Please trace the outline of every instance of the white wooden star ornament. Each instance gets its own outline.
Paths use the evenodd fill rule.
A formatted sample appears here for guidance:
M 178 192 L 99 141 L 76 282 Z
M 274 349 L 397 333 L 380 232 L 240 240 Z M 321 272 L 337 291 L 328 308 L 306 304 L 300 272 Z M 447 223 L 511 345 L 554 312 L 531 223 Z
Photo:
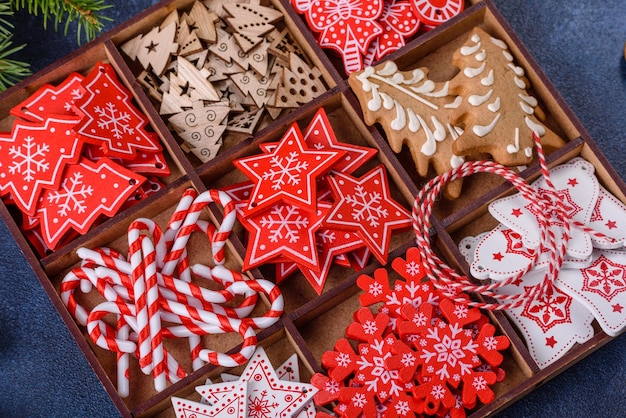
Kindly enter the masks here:
M 209 405 L 218 405 L 223 403 L 222 399 L 232 397 L 232 390 L 238 390 L 241 383 L 247 383 L 247 409 L 246 414 L 240 415 L 234 412 L 232 416 L 238 418 L 248 417 L 261 418 L 286 418 L 297 417 L 311 402 L 317 390 L 312 384 L 288 380 L 281 380 L 262 347 L 258 347 L 238 381 L 211 384 L 195 387 L 197 391 Z

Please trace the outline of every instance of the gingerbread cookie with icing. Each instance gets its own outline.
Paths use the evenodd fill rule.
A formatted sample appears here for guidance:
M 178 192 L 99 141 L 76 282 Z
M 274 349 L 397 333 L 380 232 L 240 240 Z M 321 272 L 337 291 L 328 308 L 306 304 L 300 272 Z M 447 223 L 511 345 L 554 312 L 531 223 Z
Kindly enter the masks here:
M 435 82 L 428 79 L 428 68 L 419 68 L 409 71 L 399 71 L 397 65 L 390 60 L 374 67 L 368 67 L 357 73 L 351 74 L 348 80 L 350 85 L 360 101 L 365 121 L 369 126 L 379 122 L 385 132 L 391 149 L 399 154 L 405 144 L 409 149 L 419 175 L 426 177 L 431 166 L 438 175 L 461 164 L 465 158 L 453 154 L 452 145 L 461 132 L 449 122 L 453 110 L 458 104 L 456 98 L 449 94 L 449 82 Z M 458 180 L 447 187 L 446 194 L 453 199 L 459 196 L 462 181 Z
M 462 97 L 460 104 L 452 113 L 450 123 L 464 128 L 464 132 L 452 146 L 453 152 L 458 155 L 466 155 L 478 153 L 489 153 L 495 161 L 508 166 L 527 165 L 533 160 L 534 133 L 540 138 L 543 146 L 548 150 L 560 147 L 565 143 L 561 138 L 542 123 L 544 116 L 538 107 L 538 100 L 528 92 L 530 85 L 523 68 L 517 65 L 505 42 L 490 35 L 477 26 L 471 32 L 466 43 L 453 54 L 453 64 L 461 70 L 450 82 L 449 90 L 451 94 Z

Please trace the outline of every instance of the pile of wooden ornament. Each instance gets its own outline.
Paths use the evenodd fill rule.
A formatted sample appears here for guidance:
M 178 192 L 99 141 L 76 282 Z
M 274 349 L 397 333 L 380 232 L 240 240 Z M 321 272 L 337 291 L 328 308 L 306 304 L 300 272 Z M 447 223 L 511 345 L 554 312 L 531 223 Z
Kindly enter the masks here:
M 332 407 L 334 414 L 318 413 L 318 417 L 329 418 L 334 416 L 351 418 L 384 416 L 390 417 L 438 416 L 463 417 L 480 403 L 487 404 L 496 398 L 491 386 L 505 378 L 506 373 L 500 366 L 504 358 L 502 352 L 510 346 L 507 336 L 496 335 L 496 329 L 487 316 L 478 309 L 468 306 L 469 296 L 459 293 L 454 301 L 443 296 L 425 277 L 419 249 L 412 247 L 407 250 L 405 258 L 397 257 L 390 265 L 400 277 L 394 282 L 386 269 L 378 268 L 372 277 L 362 274 L 356 281 L 363 292 L 358 299 L 362 307 L 354 313 L 354 321 L 346 328 L 345 337 L 337 340 L 333 349 L 322 354 L 322 364 L 327 372 L 314 374 L 310 382 L 319 390 L 314 399 L 316 405 Z
M 160 114 L 168 119 L 170 127 L 183 140 L 182 149 L 193 154 L 203 163 L 213 159 L 222 145 L 225 132 L 243 137 L 251 135 L 262 125 L 266 114 L 272 120 L 327 91 L 319 69 L 313 66 L 283 22 L 283 14 L 273 7 L 260 5 L 257 0 L 249 3 L 196 1 L 189 12 L 180 14 L 176 9 L 159 26 L 124 43 L 121 48 L 131 60 L 139 62 L 144 69 L 137 78 L 152 98 L 158 102 Z
M 161 189 L 163 185 L 156 177 L 168 177 L 170 173 L 157 134 L 146 130 L 149 121 L 133 104 L 131 94 L 118 79 L 110 64 L 99 63 L 85 76 L 74 72 L 58 85 L 47 84 L 10 110 L 14 118 L 10 132 L 0 133 L 0 195 L 11 209 L 16 209 L 24 235 L 40 255 L 45 255 L 87 231 L 104 217 L 110 217 L 132 204 Z
M 244 271 L 266 264 L 275 264 L 277 284 L 299 270 L 317 293 L 321 294 L 333 264 L 360 270 L 366 265 L 371 254 L 383 265 L 387 260 L 391 237 L 396 232 L 409 229 L 411 225 L 410 213 L 393 199 L 385 165 L 379 164 L 355 178 L 355 171 L 364 169 L 364 164 L 376 154 L 376 149 L 338 141 L 324 111 L 321 107 L 303 133 L 295 122 L 278 142 L 261 144 L 262 153 L 238 159 L 233 164 L 250 179 L 222 188 L 236 202 L 238 219 L 247 231 L 247 249 L 243 266 Z

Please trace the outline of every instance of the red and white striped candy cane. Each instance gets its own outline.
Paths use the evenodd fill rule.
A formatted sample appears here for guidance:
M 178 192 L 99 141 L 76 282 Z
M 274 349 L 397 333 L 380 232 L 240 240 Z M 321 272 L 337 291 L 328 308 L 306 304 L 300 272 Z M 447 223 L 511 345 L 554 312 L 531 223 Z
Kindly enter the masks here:
M 160 229 L 152 220 L 144 219 L 138 219 L 130 224 L 128 231 L 129 255 L 132 273 L 132 278 L 138 330 L 139 358 L 140 367 L 144 370 L 151 365 L 153 375 L 155 382 L 155 389 L 160 392 L 166 388 L 166 365 L 162 337 L 160 313 L 160 306 L 156 264 L 157 254 L 154 244 L 150 238 L 141 234 L 141 231 L 149 231 L 157 242 L 162 236 Z
M 118 392 L 121 397 L 128 397 L 130 393 L 130 354 L 128 353 L 118 352 L 116 356 L 117 386 Z M 121 315 L 118 319 L 116 339 L 123 340 L 128 340 L 130 337 L 130 332 L 131 328 Z

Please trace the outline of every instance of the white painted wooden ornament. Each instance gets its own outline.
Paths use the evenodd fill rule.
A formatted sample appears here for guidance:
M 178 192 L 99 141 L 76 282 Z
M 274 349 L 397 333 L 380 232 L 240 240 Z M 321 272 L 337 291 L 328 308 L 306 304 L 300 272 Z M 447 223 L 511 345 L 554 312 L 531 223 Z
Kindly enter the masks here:
M 218 402 L 210 405 L 173 396 L 171 400 L 177 418 L 247 418 L 247 384 L 233 384 L 234 388 Z
M 248 386 L 247 391 L 247 416 L 270 418 L 282 418 L 297 417 L 312 401 L 317 389 L 310 384 L 280 379 L 262 347 L 258 347 L 249 362 L 238 382 L 247 382 Z M 221 399 L 229 396 L 237 382 L 225 382 L 195 387 L 196 391 L 211 405 L 221 404 Z

